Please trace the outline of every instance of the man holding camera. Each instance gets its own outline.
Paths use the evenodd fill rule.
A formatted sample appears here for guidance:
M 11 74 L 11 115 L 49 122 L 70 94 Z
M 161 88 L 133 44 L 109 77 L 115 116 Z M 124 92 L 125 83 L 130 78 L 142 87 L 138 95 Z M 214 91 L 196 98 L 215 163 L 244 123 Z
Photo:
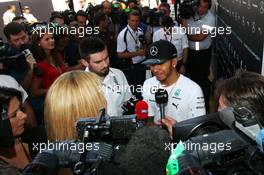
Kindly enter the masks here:
M 194 16 L 186 20 L 183 20 L 183 26 L 187 28 L 189 32 L 187 33 L 189 41 L 189 56 L 187 66 L 187 72 L 192 80 L 196 82 L 196 83 L 200 85 L 203 91 L 205 99 L 206 109 L 208 112 L 209 108 L 210 86 L 211 84 L 208 78 L 210 71 L 211 52 L 212 52 L 211 46 L 212 44 L 212 39 L 210 33 L 211 28 L 215 26 L 215 18 L 213 14 L 209 10 L 211 6 L 211 0 L 199 0 L 198 8 Z M 195 30 L 192 29 L 195 28 Z
M 123 62 L 122 68 L 128 80 L 128 82 L 135 87 L 136 89 L 137 85 L 142 85 L 145 79 L 146 75 L 146 70 L 145 66 L 140 64 L 144 59 L 145 57 L 145 47 L 144 49 L 141 41 L 140 40 L 141 35 L 144 39 L 144 34 L 142 30 L 139 28 L 140 20 L 140 13 L 136 10 L 131 10 L 128 16 L 128 24 L 119 34 L 117 40 L 117 54 L 120 59 L 122 59 L 122 64 Z M 140 98 L 140 94 L 136 92 L 135 93 L 139 99 Z
M 178 62 L 177 53 L 176 47 L 170 42 L 165 40 L 159 40 L 151 45 L 149 52 L 149 57 L 143 64 L 149 65 L 152 72 L 155 76 L 145 81 L 143 87 L 143 95 L 144 99 L 148 104 L 148 114 L 150 117 L 154 117 L 154 121 L 158 123 L 160 118 L 159 110 L 161 110 L 158 106 L 155 98 L 155 94 L 158 89 L 165 89 L 168 94 L 168 101 L 165 107 L 165 113 L 166 119 L 173 120 L 179 122 L 191 118 L 205 114 L 204 97 L 201 88 L 194 82 L 188 78 L 178 72 L 176 68 Z
M 100 39 L 96 37 L 92 37 L 84 39 L 80 42 L 80 49 L 79 49 L 81 57 L 86 60 L 81 60 L 83 65 L 86 66 L 86 71 L 92 72 L 96 74 L 102 78 L 102 89 L 104 93 L 104 96 L 107 102 L 107 114 L 111 116 L 122 116 L 122 107 L 124 103 L 129 100 L 132 96 L 125 76 L 122 71 L 114 68 L 110 68 L 109 63 L 109 59 L 107 47 L 105 43 Z
M 29 38 L 28 34 L 23 25 L 20 24 L 15 22 L 10 23 L 4 27 L 4 33 L 9 43 L 5 45 L 4 60 L 4 68 L 7 69 L 7 73 L 17 80 L 18 84 L 19 82 L 25 90 L 29 90 L 31 83 L 33 74 L 34 64 L 36 64 L 36 62 L 34 58 L 31 53 L 28 53 L 24 54 L 25 60 L 24 60 L 22 55 L 21 53 L 30 47 L 29 44 Z

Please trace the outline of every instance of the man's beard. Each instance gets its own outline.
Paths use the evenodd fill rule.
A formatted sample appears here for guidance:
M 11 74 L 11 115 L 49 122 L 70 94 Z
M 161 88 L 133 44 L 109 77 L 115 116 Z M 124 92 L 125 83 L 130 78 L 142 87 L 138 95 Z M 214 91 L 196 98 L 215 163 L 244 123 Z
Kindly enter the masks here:
M 104 68 L 104 71 L 99 71 L 101 72 L 98 71 L 93 70 L 95 69 L 90 68 L 90 71 L 96 73 L 98 76 L 103 77 L 107 76 L 109 72 L 109 68 L 108 66 L 105 70 Z

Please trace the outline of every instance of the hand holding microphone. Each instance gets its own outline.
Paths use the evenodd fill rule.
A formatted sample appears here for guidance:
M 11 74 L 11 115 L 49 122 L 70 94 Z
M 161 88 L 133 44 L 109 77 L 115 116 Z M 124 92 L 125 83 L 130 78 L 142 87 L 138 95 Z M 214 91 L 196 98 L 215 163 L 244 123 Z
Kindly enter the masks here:
M 29 49 L 26 49 L 22 51 L 22 54 L 25 56 L 26 60 L 26 61 L 32 70 L 33 70 L 36 64 L 36 61 L 31 52 Z

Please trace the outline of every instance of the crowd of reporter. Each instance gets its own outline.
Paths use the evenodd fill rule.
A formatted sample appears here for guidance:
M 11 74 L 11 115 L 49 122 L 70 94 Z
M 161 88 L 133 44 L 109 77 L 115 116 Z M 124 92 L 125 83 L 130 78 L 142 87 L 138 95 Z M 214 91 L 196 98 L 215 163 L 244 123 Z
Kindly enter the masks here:
M 6 174 L 19 173 L 36 155 L 32 147 L 32 143 L 51 141 L 62 141 L 68 139 L 77 139 L 77 132 L 75 128 L 75 122 L 80 118 L 98 116 L 100 108 L 109 108 L 109 99 L 105 99 L 105 94 L 98 88 L 102 83 L 103 76 L 91 66 L 92 54 L 102 53 L 106 48 L 108 52 L 106 64 L 108 72 L 110 67 L 122 70 L 129 85 L 143 85 L 148 69 L 141 64 L 145 57 L 149 57 L 150 50 L 153 46 L 152 39 L 153 34 L 156 42 L 161 38 L 154 32 L 170 27 L 181 21 L 176 21 L 169 17 L 170 11 L 168 4 L 161 3 L 156 12 L 145 7 L 138 6 L 137 1 L 129 0 L 127 4 L 127 9 L 121 9 L 121 4 L 105 1 L 100 5 L 94 7 L 90 6 L 86 11 L 80 11 L 76 13 L 72 11 L 58 12 L 52 12 L 49 22 L 45 23 L 26 24 L 24 17 L 17 17 L 4 27 L 4 33 L 8 42 L 3 44 L 2 56 L 0 69 L 1 73 L 0 80 L 0 86 L 1 118 L 10 121 L 13 144 L 8 147 L 1 147 L 0 156 L 1 163 L 0 171 Z M 164 143 L 168 143 L 172 135 L 172 127 L 177 120 L 167 115 L 161 122 L 167 126 L 168 132 L 156 127 L 143 128 L 136 132 L 127 145 L 127 149 L 121 162 L 115 173 L 131 174 L 164 174 L 169 154 L 165 149 Z M 263 109 L 264 81 L 262 76 L 254 73 L 243 72 L 228 80 L 218 88 L 219 109 L 229 106 L 233 107 L 238 105 L 252 107 L 251 111 L 259 116 L 262 123 Z M 188 50 L 187 35 L 180 36 L 181 43 L 170 42 L 175 45 L 176 55 L 170 59 L 164 58 L 165 62 L 170 63 L 170 73 L 175 74 L 177 79 L 187 73 Z M 93 32 L 79 33 L 86 30 L 80 30 L 75 34 L 53 32 L 55 30 L 63 27 L 79 29 L 88 27 Z M 91 44 L 99 44 L 102 49 L 94 49 L 85 42 L 95 41 Z M 158 63 L 151 63 L 150 66 L 154 76 L 159 77 L 154 71 Z M 71 169 L 61 169 L 59 174 L 71 174 Z M 78 53 L 83 47 L 90 59 L 82 57 L 83 53 Z M 133 27 L 140 32 L 134 34 L 126 31 Z M 205 108 L 202 104 L 203 112 L 189 117 L 190 118 L 205 114 Z M 132 93 L 139 99 L 144 98 L 141 93 Z M 112 164 L 108 166 L 103 168 L 115 171 Z M 135 38 L 139 33 L 143 35 L 143 39 Z M 199 92 L 208 94 L 208 92 L 202 92 L 199 86 L 195 84 Z M 126 35 L 131 35 L 130 40 L 125 41 Z M 5 131 L 1 130 L 1 134 L 6 138 Z M 31 53 L 20 53 L 28 49 Z M 155 123 L 151 121 L 152 125 L 159 125 L 159 121 Z M 88 72 L 83 71 L 87 67 L 91 68 Z M 176 61 L 171 59 L 178 57 L 182 58 Z M 94 37 L 102 39 L 97 41 Z M 207 88 L 201 87 L 203 91 Z M 209 1 L 201 0 L 205 3 Z

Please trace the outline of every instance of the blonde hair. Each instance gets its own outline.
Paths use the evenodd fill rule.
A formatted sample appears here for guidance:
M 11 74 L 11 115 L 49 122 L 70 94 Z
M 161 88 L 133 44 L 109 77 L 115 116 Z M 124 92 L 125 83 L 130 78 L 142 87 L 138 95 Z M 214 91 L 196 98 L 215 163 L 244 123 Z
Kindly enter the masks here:
M 90 117 L 97 117 L 100 109 L 106 107 L 106 101 L 100 89 L 101 82 L 99 78 L 96 74 L 88 72 L 80 71 L 73 71 L 71 72 L 65 73 L 56 79 L 50 88 L 46 96 L 45 105 L 44 118 L 48 136 L 48 140 L 52 141 L 70 139 L 76 139 L 77 135 L 75 127 L 75 123 L 79 118 Z

